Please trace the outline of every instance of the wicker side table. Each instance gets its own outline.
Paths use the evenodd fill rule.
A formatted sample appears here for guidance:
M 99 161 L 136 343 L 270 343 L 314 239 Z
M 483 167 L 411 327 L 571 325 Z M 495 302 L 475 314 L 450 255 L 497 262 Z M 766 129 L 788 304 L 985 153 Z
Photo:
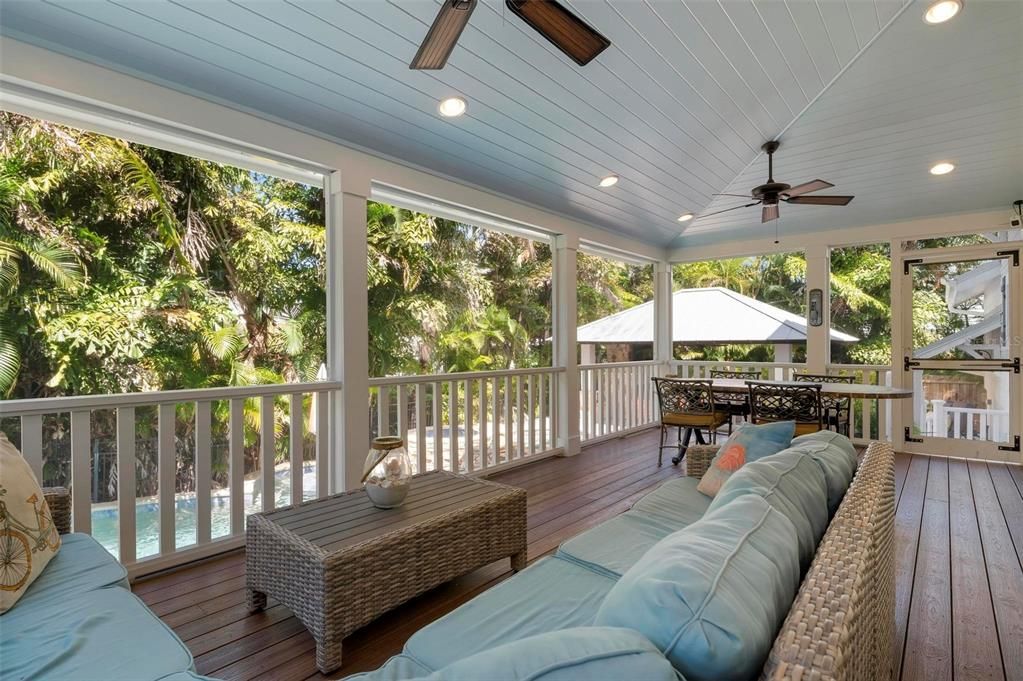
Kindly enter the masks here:
M 317 667 L 326 674 L 341 666 L 342 639 L 385 612 L 434 587 L 509 555 L 514 571 L 524 568 L 526 560 L 526 491 L 491 482 L 445 472 L 434 472 L 413 477 L 411 491 L 402 507 L 388 510 L 375 509 L 362 489 L 248 517 L 246 535 L 246 583 L 250 611 L 264 609 L 269 595 L 289 608 L 309 630 L 316 642 Z

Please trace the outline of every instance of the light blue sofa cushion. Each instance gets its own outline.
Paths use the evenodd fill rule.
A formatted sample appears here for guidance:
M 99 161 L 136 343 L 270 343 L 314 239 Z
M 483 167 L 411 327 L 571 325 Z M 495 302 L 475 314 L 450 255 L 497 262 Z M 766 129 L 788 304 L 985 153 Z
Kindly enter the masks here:
M 736 430 L 719 449 L 699 483 L 698 490 L 710 497 L 715 497 L 730 477 L 744 465 L 777 453 L 790 446 L 795 430 L 795 421 L 783 421 L 756 425 L 746 424 L 739 426 Z
M 640 513 L 653 519 L 662 521 L 674 530 L 681 529 L 700 519 L 706 511 L 711 501 L 709 497 L 697 491 L 698 479 L 693 477 L 681 477 L 667 481 L 637 501 L 632 507 L 630 513 Z
M 401 681 L 428 676 L 433 671 L 407 655 L 400 654 L 392 657 L 378 669 L 345 677 L 345 681 Z
M 111 586 L 69 596 L 62 601 L 47 600 L 29 608 L 13 608 L 0 619 L 0 654 L 4 679 L 63 679 L 115 681 L 138 681 L 142 679 L 156 679 L 177 672 L 193 670 L 193 662 L 190 652 L 161 620 L 151 613 L 137 597 L 125 589 Z
M 701 521 L 666 537 L 626 572 L 605 599 L 593 624 L 635 629 L 651 641 L 689 681 L 747 680 L 756 678 L 765 661 L 777 631 L 794 599 L 800 578 L 797 544 L 791 521 L 757 495 L 744 495 L 708 513 Z
M 430 669 L 440 669 L 457 660 L 509 642 L 537 634 L 573 627 L 590 625 L 604 598 L 614 584 L 615 579 L 560 557 L 549 557 L 541 560 L 415 633 L 406 644 L 404 652 Z
M 105 548 L 89 535 L 78 533 L 61 535 L 61 548 L 36 580 L 17 603 L 14 609 L 36 607 L 45 602 L 62 602 L 74 595 L 109 586 L 117 586 L 128 589 L 127 571 Z
M 788 518 L 796 530 L 801 567 L 805 570 L 812 560 L 817 544 L 826 530 L 829 520 L 827 501 L 827 488 L 823 472 L 813 459 L 796 450 L 790 449 L 745 465 L 728 480 L 709 506 L 708 514 L 725 506 L 746 495 L 755 495 L 763 498 Z
M 602 627 L 580 627 L 540 634 L 499 646 L 458 661 L 425 677 L 424 681 L 591 681 L 598 680 L 677 681 L 678 677 L 669 661 L 643 636 L 630 629 Z
M 792 443 L 792 448 L 809 455 L 820 467 L 826 479 L 828 500 L 829 515 L 833 516 L 841 502 L 854 476 L 858 463 L 858 458 L 855 448 L 846 436 L 832 431 L 820 431 L 795 438 Z

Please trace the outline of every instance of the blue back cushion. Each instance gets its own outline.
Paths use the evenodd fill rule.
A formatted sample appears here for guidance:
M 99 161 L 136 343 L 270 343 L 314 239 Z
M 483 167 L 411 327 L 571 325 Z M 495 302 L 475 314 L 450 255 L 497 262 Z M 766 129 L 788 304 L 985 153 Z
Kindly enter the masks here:
M 426 681 L 451 681 L 513 679 L 521 681 L 589 681 L 593 679 L 632 679 L 648 681 L 677 681 L 677 677 L 669 661 L 643 636 L 629 629 L 605 627 L 579 627 L 544 633 L 495 647 L 455 662 L 422 678 Z
M 788 447 L 794 435 L 795 425 L 794 420 L 756 425 L 744 425 L 739 427 L 719 449 L 696 489 L 713 498 L 732 474 L 746 464 L 774 454 Z
M 755 679 L 765 662 L 775 636 L 795 596 L 800 578 L 799 556 L 792 522 L 758 495 L 746 495 L 711 512 L 698 522 L 666 537 L 646 553 L 611 589 L 596 616 L 595 625 L 633 628 L 650 640 L 688 681 L 735 680 Z
M 795 438 L 792 442 L 792 448 L 800 451 L 811 457 L 820 467 L 825 477 L 827 486 L 829 515 L 833 516 L 842 500 L 855 474 L 858 464 L 858 457 L 855 449 L 850 440 L 844 435 L 830 431 L 820 431 Z

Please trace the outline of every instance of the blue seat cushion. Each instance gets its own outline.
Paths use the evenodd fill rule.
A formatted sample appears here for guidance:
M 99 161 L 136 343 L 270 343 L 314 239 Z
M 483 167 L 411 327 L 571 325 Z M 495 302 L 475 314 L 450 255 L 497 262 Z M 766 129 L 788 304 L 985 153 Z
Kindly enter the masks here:
M 693 477 L 681 477 L 669 480 L 644 496 L 633 505 L 630 512 L 643 514 L 653 519 L 662 521 L 675 530 L 681 529 L 700 519 L 706 511 L 712 499 L 696 490 L 700 480 Z
M 669 661 L 643 636 L 629 629 L 601 627 L 580 627 L 548 632 L 505 644 L 458 661 L 425 677 L 423 681 L 591 681 L 595 679 L 658 681 L 679 681 Z
M 809 455 L 821 468 L 826 480 L 827 488 L 829 516 L 834 516 L 854 476 L 858 463 L 858 457 L 855 449 L 850 440 L 844 435 L 830 431 L 820 431 L 795 438 L 792 443 L 792 448 Z
M 716 496 L 727 480 L 738 470 L 746 464 L 780 452 L 789 446 L 795 431 L 795 421 L 783 421 L 756 425 L 745 424 L 739 427 L 719 449 L 699 483 L 698 490 L 710 497 Z
M 613 578 L 559 557 L 550 557 L 541 560 L 485 592 L 417 632 L 408 641 L 403 652 L 432 670 L 440 669 L 457 660 L 506 643 L 533 635 L 571 627 L 590 625 L 605 596 L 614 584 Z
M 823 472 L 813 459 L 798 451 L 790 449 L 745 465 L 728 479 L 708 508 L 709 514 L 743 496 L 752 494 L 763 498 L 788 518 L 794 527 L 797 535 L 801 568 L 805 570 L 813 559 L 817 544 L 826 530 L 829 520 L 827 501 L 827 488 Z
M 144 681 L 194 669 L 190 653 L 173 632 L 134 595 L 125 589 L 112 586 L 67 596 L 63 601 L 47 600 L 30 608 L 16 607 L 0 618 L 0 654 L 4 679 L 69 679 L 115 681 Z
M 130 589 L 126 569 L 101 545 L 88 534 L 74 533 L 61 536 L 61 548 L 39 576 L 17 603 L 15 609 L 23 607 L 36 607 L 45 602 L 61 602 L 76 595 L 100 588 L 115 586 Z
M 345 681 L 401 681 L 428 676 L 432 671 L 417 661 L 406 655 L 400 654 L 392 657 L 378 669 L 345 677 Z
M 791 521 L 762 498 L 755 495 L 745 495 L 708 512 L 702 520 L 665 538 L 629 569 L 607 595 L 595 618 L 595 626 L 627 627 L 638 631 L 653 643 L 688 681 L 755 680 L 764 664 L 777 631 L 794 599 L 800 578 L 797 543 Z

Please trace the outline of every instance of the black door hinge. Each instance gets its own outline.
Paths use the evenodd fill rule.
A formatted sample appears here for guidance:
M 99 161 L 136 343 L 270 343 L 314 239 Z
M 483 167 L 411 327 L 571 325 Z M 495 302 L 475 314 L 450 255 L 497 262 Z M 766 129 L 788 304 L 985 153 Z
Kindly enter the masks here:
M 1018 267 L 1020 262 L 1020 253 L 1018 249 L 1014 250 L 997 251 L 996 254 L 1000 256 L 1012 256 L 1012 260 L 1013 266 Z
M 1004 451 L 1021 452 L 1021 439 L 1020 435 L 1014 435 L 1014 446 L 998 446 L 999 451 Z
M 922 443 L 924 439 L 920 438 L 915 438 L 911 436 L 911 429 L 908 425 L 904 429 L 904 441 L 909 442 Z
M 904 265 L 904 274 L 907 275 L 910 273 L 910 269 L 911 265 L 922 263 L 924 259 L 907 259 L 903 261 Z
M 1013 369 L 1013 373 L 1019 374 L 1021 371 L 1020 357 L 1015 357 L 1012 362 L 1001 363 L 1001 366 L 1005 368 L 1009 368 Z
M 904 371 L 909 371 L 911 367 L 918 366 L 920 365 L 920 362 L 918 361 L 911 360 L 909 356 L 904 356 Z

